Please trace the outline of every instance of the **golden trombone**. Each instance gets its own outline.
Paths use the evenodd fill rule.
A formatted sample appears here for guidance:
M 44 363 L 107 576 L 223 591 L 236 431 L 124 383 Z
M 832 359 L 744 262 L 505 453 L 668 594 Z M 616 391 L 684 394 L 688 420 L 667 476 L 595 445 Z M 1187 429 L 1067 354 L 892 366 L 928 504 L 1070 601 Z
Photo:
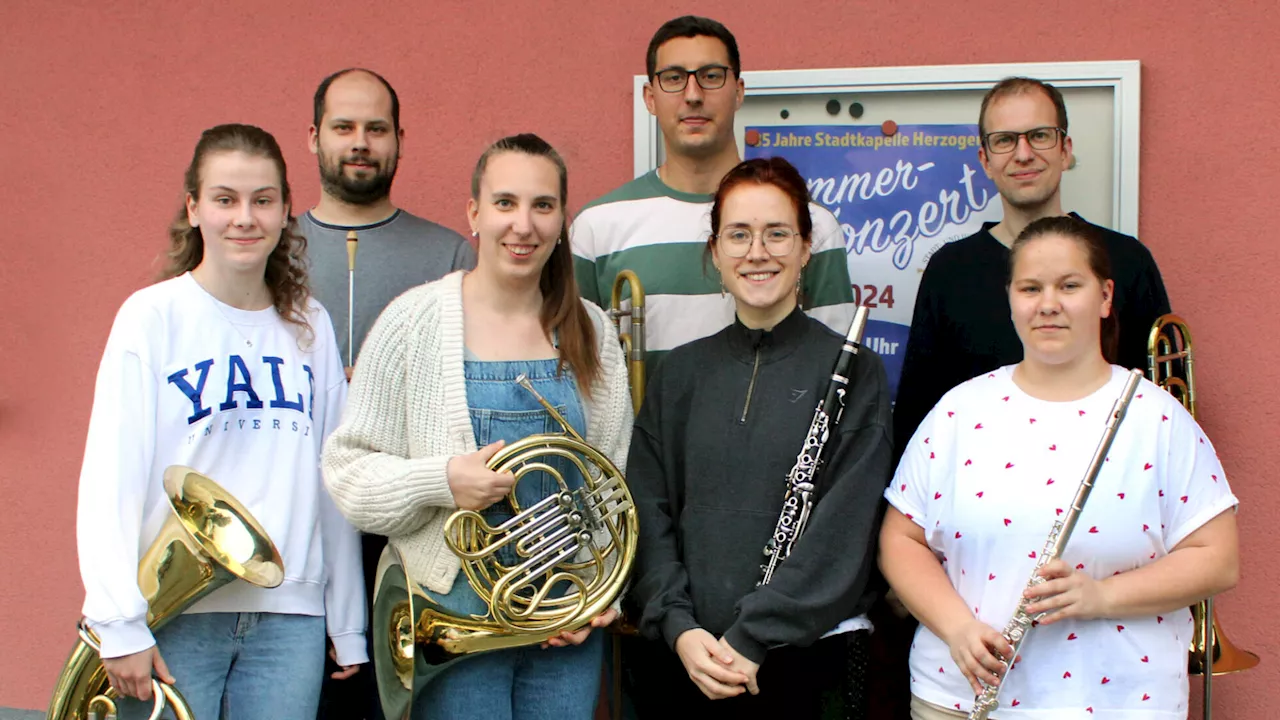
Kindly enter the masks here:
M 634 413 L 638 412 L 644 396 L 645 386 L 645 357 L 644 318 L 645 300 L 644 291 L 637 274 L 633 270 L 623 269 L 617 274 L 612 288 L 610 305 L 608 314 L 614 322 L 627 359 L 628 372 Z M 621 308 L 622 290 L 625 284 L 630 289 L 630 307 L 625 310 Z M 629 332 L 623 332 L 621 322 L 623 317 L 630 317 Z
M 1150 330 L 1148 344 L 1148 376 L 1151 381 L 1177 398 L 1194 419 L 1198 420 L 1194 376 L 1194 363 L 1191 332 L 1187 323 L 1179 315 L 1167 314 L 1157 318 Z M 1194 629 L 1189 651 L 1188 669 L 1189 675 L 1203 675 L 1203 717 L 1208 720 L 1212 717 L 1212 677 L 1250 669 L 1259 663 L 1258 655 L 1235 646 L 1221 633 L 1213 605 L 1213 598 L 1209 597 L 1191 607 Z
M 638 413 L 645 394 L 645 357 L 644 319 L 645 299 L 643 287 L 636 272 L 624 268 L 616 275 L 611 292 L 611 298 L 608 314 L 613 321 L 627 360 L 628 375 L 634 414 Z M 621 679 L 622 665 L 620 640 L 615 637 L 612 644 L 611 716 L 616 720 L 622 717 L 622 696 Z M 625 617 L 621 617 L 613 626 L 614 633 L 621 635 L 638 635 L 638 629 Z M 630 309 L 621 309 L 623 285 L 628 287 L 630 294 Z M 630 317 L 629 332 L 622 332 L 622 317 Z

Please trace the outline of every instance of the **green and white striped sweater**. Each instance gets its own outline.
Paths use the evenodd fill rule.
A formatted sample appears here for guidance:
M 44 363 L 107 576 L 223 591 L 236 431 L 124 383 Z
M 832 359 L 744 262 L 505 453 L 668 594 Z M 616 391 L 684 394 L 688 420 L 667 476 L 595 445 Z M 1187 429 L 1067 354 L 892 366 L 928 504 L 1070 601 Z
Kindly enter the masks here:
M 585 206 L 569 231 L 581 296 L 607 309 L 614 280 L 620 269 L 630 269 L 638 275 L 645 293 L 645 336 L 647 373 L 651 374 L 666 353 L 678 346 L 715 333 L 733 322 L 734 305 L 732 296 L 721 297 L 719 276 L 705 252 L 713 195 L 680 192 L 664 184 L 653 170 Z M 843 335 L 848 329 L 855 308 L 849 278 L 843 232 L 836 218 L 826 209 L 810 203 L 813 226 L 811 256 L 802 280 L 806 313 Z M 623 306 L 630 306 L 625 294 Z

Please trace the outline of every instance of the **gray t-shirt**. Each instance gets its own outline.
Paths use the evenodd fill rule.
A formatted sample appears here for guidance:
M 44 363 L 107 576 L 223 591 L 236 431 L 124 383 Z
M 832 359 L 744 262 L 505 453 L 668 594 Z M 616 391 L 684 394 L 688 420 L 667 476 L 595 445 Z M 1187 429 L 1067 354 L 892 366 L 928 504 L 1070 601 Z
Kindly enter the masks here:
M 357 355 L 367 333 L 381 312 L 391 300 L 412 287 L 438 279 L 457 269 L 474 269 L 477 255 L 466 239 L 453 230 L 398 209 L 390 218 L 375 224 L 349 227 L 326 224 L 317 220 L 308 212 L 299 217 L 299 227 L 308 240 L 309 274 L 312 292 L 328 311 L 332 319 L 343 363 L 348 363 L 348 289 L 349 279 L 346 234 L 354 229 L 358 235 L 354 280 L 354 342 Z

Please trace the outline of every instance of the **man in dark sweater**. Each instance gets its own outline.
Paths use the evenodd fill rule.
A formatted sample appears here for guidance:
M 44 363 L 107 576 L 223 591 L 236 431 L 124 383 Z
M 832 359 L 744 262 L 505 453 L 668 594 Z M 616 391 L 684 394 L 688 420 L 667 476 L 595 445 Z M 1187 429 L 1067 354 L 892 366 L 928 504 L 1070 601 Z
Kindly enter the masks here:
M 978 152 L 984 170 L 1000 191 L 1004 214 L 1001 223 L 986 223 L 978 233 L 941 247 L 927 264 L 918 292 L 894 412 L 894 445 L 897 458 L 926 414 L 947 391 L 973 377 L 1021 360 L 1023 350 L 1011 320 L 1007 293 L 1009 248 L 1022 229 L 1038 218 L 1063 215 L 1060 192 L 1061 175 L 1072 163 L 1072 139 L 1067 133 L 1067 113 L 1061 93 L 1051 85 L 1033 79 L 1009 78 L 996 85 L 984 98 L 978 123 L 983 142 Z M 1171 309 L 1160 274 L 1151 253 L 1136 238 L 1098 227 L 1108 245 L 1115 278 L 1114 310 L 1118 314 L 1120 333 L 1118 363 L 1130 368 L 1145 368 L 1147 337 L 1154 319 Z

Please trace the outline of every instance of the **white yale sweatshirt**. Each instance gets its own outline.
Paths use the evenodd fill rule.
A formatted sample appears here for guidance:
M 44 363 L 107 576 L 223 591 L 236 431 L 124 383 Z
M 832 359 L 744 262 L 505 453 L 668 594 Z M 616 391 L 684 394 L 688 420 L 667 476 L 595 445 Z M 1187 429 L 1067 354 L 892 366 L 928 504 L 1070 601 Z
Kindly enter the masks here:
M 146 603 L 137 585 L 138 562 L 172 512 L 161 481 L 166 467 L 177 464 L 191 467 L 224 487 L 263 525 L 284 560 L 285 580 L 271 590 L 234 580 L 193 605 L 187 612 L 263 612 L 324 616 L 341 665 L 366 662 L 364 594 L 358 534 L 337 511 L 322 483 L 318 462 L 323 440 L 339 422 L 347 387 L 328 313 L 313 300 L 309 317 L 315 340 L 302 335 L 273 309 L 245 311 L 225 305 L 206 292 L 189 273 L 135 292 L 118 311 L 98 372 L 79 488 L 77 530 L 80 570 L 87 594 L 82 612 L 102 641 L 102 657 L 117 657 L 145 650 L 155 642 L 146 624 Z

